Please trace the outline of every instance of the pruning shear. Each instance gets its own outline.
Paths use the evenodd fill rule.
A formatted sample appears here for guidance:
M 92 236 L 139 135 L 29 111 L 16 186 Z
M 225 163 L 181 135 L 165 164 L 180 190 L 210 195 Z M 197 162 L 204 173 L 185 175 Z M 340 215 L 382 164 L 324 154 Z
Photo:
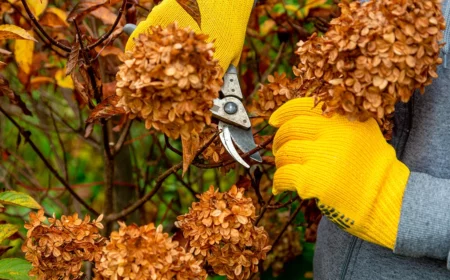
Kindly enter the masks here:
M 235 160 L 246 168 L 250 167 L 239 154 L 234 144 L 245 154 L 256 148 L 256 146 L 252 132 L 250 119 L 242 102 L 243 97 L 237 74 L 237 69 L 231 64 L 224 76 L 224 83 L 220 91 L 220 97 L 214 100 L 214 104 L 211 110 L 213 117 L 219 120 L 218 126 L 220 132 L 219 136 L 222 143 L 226 150 Z M 136 29 L 136 25 L 132 24 L 126 24 L 122 30 L 129 35 Z M 255 152 L 249 157 L 258 162 L 263 162 L 259 152 Z M 256 5 L 257 0 L 254 1 Z
M 218 127 L 220 132 L 219 136 L 222 143 L 229 154 L 238 162 L 246 168 L 250 167 L 239 154 L 234 145 L 235 144 L 242 152 L 246 153 L 256 148 L 256 146 L 251 128 L 251 123 L 245 108 L 242 102 L 243 98 L 242 92 L 240 87 L 236 68 L 232 65 L 230 65 L 224 77 L 224 83 L 220 91 L 220 97 L 214 100 L 214 104 L 211 110 L 213 117 L 217 118 L 219 121 Z M 258 162 L 262 162 L 262 159 L 258 151 L 249 156 L 249 157 Z

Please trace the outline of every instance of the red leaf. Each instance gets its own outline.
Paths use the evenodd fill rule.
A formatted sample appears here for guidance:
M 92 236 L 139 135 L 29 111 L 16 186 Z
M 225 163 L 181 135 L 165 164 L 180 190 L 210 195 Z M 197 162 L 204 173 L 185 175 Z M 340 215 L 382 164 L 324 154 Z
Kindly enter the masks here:
M 82 17 L 100 7 L 105 4 L 108 0 L 81 0 L 80 2 L 76 4 L 74 8 L 72 9 L 67 18 L 67 22 L 71 22 L 81 17 Z
M 117 15 L 109 9 L 106 7 L 99 7 L 99 8 L 91 12 L 91 15 L 99 19 L 105 24 L 109 25 L 113 25 L 117 17 Z
M 125 114 L 125 110 L 122 108 L 116 107 L 116 105 L 120 99 L 120 97 L 118 96 L 112 96 L 105 99 L 92 110 L 89 117 L 86 121 L 86 123 L 91 123 L 96 122 L 103 119 L 108 119 L 114 116 L 118 115 Z
M 182 7 L 197 23 L 201 30 L 201 13 L 198 5 L 197 0 L 176 0 Z
M 109 55 L 112 55 L 117 56 L 123 53 L 123 52 L 124 51 L 119 48 L 113 46 L 99 47 L 101 46 L 95 48 L 95 49 L 99 54 L 100 56 L 105 57 Z

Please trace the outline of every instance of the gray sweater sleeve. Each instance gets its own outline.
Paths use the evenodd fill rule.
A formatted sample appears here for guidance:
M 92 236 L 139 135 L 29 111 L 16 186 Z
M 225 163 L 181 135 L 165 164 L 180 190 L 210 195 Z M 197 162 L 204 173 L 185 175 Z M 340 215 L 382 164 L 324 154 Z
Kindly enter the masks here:
M 400 222 L 394 252 L 401 255 L 416 257 L 427 257 L 444 260 L 447 260 L 447 268 L 450 269 L 450 259 L 449 255 L 450 247 L 450 180 L 438 178 L 424 173 L 415 172 L 411 172 L 405 193 L 403 199 Z

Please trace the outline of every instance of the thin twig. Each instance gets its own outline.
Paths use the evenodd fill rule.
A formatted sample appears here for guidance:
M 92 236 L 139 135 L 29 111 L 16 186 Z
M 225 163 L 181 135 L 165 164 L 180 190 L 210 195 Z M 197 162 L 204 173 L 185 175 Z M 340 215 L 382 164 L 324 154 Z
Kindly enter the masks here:
M 297 196 L 291 199 L 287 202 L 282 204 L 279 204 L 267 205 L 268 210 L 269 209 L 279 209 L 289 206 L 294 202 L 298 200 L 300 198 Z
M 157 192 L 157 196 L 162 203 L 167 207 L 171 209 L 168 210 L 170 210 L 177 216 L 179 216 L 183 214 L 172 207 L 168 207 L 169 205 L 164 199 L 164 198 L 160 191 L 158 194 Z M 173 202 L 176 202 L 175 198 L 172 198 Z M 160 205 L 156 204 L 154 205 L 157 207 Z
M 59 56 L 64 57 L 68 57 L 68 53 L 63 54 L 58 51 L 58 49 L 54 48 L 54 46 L 44 38 L 44 37 L 40 32 L 36 32 L 36 33 L 45 46 L 49 48 L 53 51 Z M 0 2 L 8 3 L 15 11 L 31 25 L 33 25 L 32 21 L 21 12 L 20 8 L 19 8 L 15 5 L 5 0 L 1 0 Z
M 54 45 L 63 50 L 70 53 L 71 52 L 71 48 L 55 40 L 47 34 L 43 28 L 37 20 L 30 9 L 26 1 L 27 0 L 21 0 L 22 3 L 29 17 L 37 29 L 41 32 L 43 36 L 49 40 L 50 44 Z
M 183 179 L 178 173 L 174 173 L 174 174 L 177 178 L 178 181 L 192 194 L 194 198 L 195 198 L 198 193 L 193 189 L 192 188 L 188 183 L 186 183 Z
M 172 198 L 166 207 L 166 209 L 160 221 L 160 225 L 161 223 L 162 225 L 165 220 L 165 218 L 166 218 L 169 211 L 170 210 L 172 209 L 173 200 Z
M 257 220 L 255 222 L 255 226 L 257 226 L 259 222 L 260 222 L 264 215 L 267 210 L 267 207 L 275 196 L 274 197 L 273 193 L 267 202 L 262 208 L 259 215 L 258 216 Z
M 150 10 L 143 6 L 137 3 L 133 4 L 137 7 L 138 7 L 146 11 L 147 13 L 151 11 Z
M 268 123 L 264 125 L 264 126 L 254 133 L 253 132 L 253 136 L 259 135 L 264 129 L 270 126 Z
M 129 134 L 132 124 L 133 120 L 129 120 L 126 124 L 117 142 L 114 147 L 114 154 L 117 154 L 121 149 L 122 148 L 125 141 Z
M 254 176 L 252 176 L 251 171 L 247 169 L 246 171 L 249 176 L 251 180 L 251 185 L 254 190 L 256 195 L 258 199 L 258 203 L 262 206 L 263 206 L 266 204 L 264 199 L 262 196 L 260 189 L 260 184 L 261 178 L 263 174 L 259 168 L 258 166 L 253 173 Z M 259 174 L 256 173 L 259 172 Z
M 173 166 L 162 174 L 156 179 L 156 183 L 154 188 L 148 193 L 138 200 L 133 204 L 120 212 L 107 215 L 104 220 L 107 222 L 116 220 L 121 219 L 125 217 L 133 212 L 140 207 L 154 196 L 162 186 L 163 183 L 167 177 L 178 171 L 182 168 L 182 162 L 180 162 Z
M 103 120 L 101 122 L 102 130 L 104 153 L 104 173 L 105 189 L 104 193 L 105 197 L 103 213 L 106 215 L 108 215 L 114 212 L 114 186 L 113 181 L 115 169 L 114 162 L 114 156 L 111 150 L 115 147 L 110 147 L 109 136 L 109 132 L 108 128 L 107 121 Z M 102 100 L 102 94 L 101 83 L 99 87 L 97 84 L 96 77 L 91 61 L 92 62 L 89 52 L 86 48 L 83 43 L 82 33 L 81 33 L 76 20 L 72 23 L 74 23 L 76 31 L 80 45 L 81 54 L 87 67 L 87 72 L 89 77 L 89 81 L 94 91 L 94 96 L 98 105 Z M 112 230 L 112 225 L 111 221 L 105 221 L 106 225 L 105 229 L 106 233 L 110 233 Z
M 282 54 L 285 48 L 286 44 L 283 42 L 280 47 L 276 57 L 274 61 L 271 65 L 260 78 L 259 82 L 253 91 L 250 95 L 250 96 L 254 96 L 259 90 L 259 84 L 261 84 L 265 82 L 269 76 L 279 64 L 281 60 Z
M 203 153 L 216 139 L 219 135 L 220 132 L 218 130 L 203 146 L 203 147 L 198 150 L 195 155 L 194 158 L 195 159 Z
M 63 185 L 71 194 L 74 198 L 84 206 L 88 211 L 97 216 L 100 214 L 95 210 L 76 193 L 71 187 L 68 182 L 61 177 L 61 176 L 45 157 L 39 149 L 30 138 L 30 134 L 25 132 L 24 128 L 19 125 L 1 106 L 0 108 L 0 112 L 4 114 L 13 124 L 19 131 L 20 134 L 25 138 L 27 143 L 31 146 L 34 151 L 38 156 L 44 163 L 45 165 L 51 172 Z
M 164 162 L 167 163 L 167 166 L 169 169 L 170 165 L 169 161 L 170 161 L 165 152 L 165 149 L 158 140 L 156 136 L 153 137 L 153 138 L 156 143 L 156 145 L 160 151 L 161 155 L 164 159 Z M 187 183 L 184 180 L 180 175 L 175 172 L 174 174 L 179 182 L 195 197 L 196 197 L 197 193 L 195 190 L 193 190 L 191 186 Z M 166 147 L 169 147 L 170 145 L 169 140 L 166 135 L 165 138 Z M 182 156 L 182 152 L 180 155 Z M 177 150 L 174 148 L 173 148 L 173 149 Z M 187 176 L 188 178 L 190 177 L 188 176 Z
M 127 2 L 127 0 L 123 0 L 121 8 L 119 10 L 118 15 L 110 30 L 99 38 L 97 41 L 92 44 L 87 46 L 87 50 L 89 51 L 93 49 L 97 46 L 103 43 L 114 31 L 120 21 L 121 18 L 126 6 Z
M 79 128 L 76 128 L 71 125 L 55 110 L 48 104 L 48 106 L 53 109 L 52 110 L 53 114 L 57 116 L 62 123 L 72 132 L 76 133 L 78 137 L 79 137 L 84 141 L 88 143 L 94 148 L 98 150 L 100 150 L 101 147 L 99 141 L 96 139 L 91 135 L 91 136 L 87 138 L 84 136 L 84 132 L 80 124 Z M 82 119 L 82 114 L 78 114 L 80 119 L 81 117 Z M 81 113 L 81 109 L 77 111 Z
M 68 166 L 68 162 L 65 147 L 60 135 L 59 130 L 56 123 L 55 118 L 52 111 L 50 106 L 49 106 L 51 118 L 53 123 L 58 140 L 62 151 L 62 154 L 64 166 L 64 173 L 66 181 L 69 181 Z
M 266 254 L 269 254 L 275 247 L 287 229 L 292 223 L 301 209 L 301 206 L 298 206 L 297 208 L 291 216 L 289 220 L 285 225 L 281 231 L 278 235 L 274 242 L 272 243 L 272 247 L 270 251 Z
M 164 135 L 165 143 L 167 148 L 173 152 L 180 156 L 183 156 L 182 152 L 177 149 L 171 145 L 168 137 L 166 136 L 168 135 Z

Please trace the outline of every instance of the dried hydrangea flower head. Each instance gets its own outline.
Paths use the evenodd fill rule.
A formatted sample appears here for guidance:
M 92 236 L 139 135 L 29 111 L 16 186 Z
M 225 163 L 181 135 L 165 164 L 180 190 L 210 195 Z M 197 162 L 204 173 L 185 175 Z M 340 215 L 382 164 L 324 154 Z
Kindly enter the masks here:
M 262 85 L 258 91 L 258 97 L 253 100 L 253 111 L 257 113 L 258 115 L 267 119 L 271 116 L 273 112 L 286 102 L 291 99 L 305 96 L 306 92 L 303 89 L 303 84 L 301 78 L 294 79 L 292 80 L 286 77 L 286 73 L 278 74 L 277 72 L 273 75 L 268 75 L 268 85 Z
M 91 222 L 89 216 L 86 215 L 84 219 L 80 219 L 76 213 L 71 216 L 62 216 L 61 219 L 52 218 L 48 218 L 48 223 L 46 224 L 47 219 L 44 215 L 44 211 L 40 210 L 36 213 L 30 212 L 30 222 L 25 224 L 25 228 L 28 230 L 26 239 L 22 246 L 22 251 L 25 252 L 25 257 L 33 266 L 29 273 L 30 276 L 35 276 L 39 279 L 81 279 L 82 274 L 81 269 L 83 261 L 99 261 L 104 240 L 99 233 L 99 229 L 103 228 L 101 222 L 102 216 Z
M 145 120 L 146 129 L 155 128 L 175 140 L 181 136 L 188 139 L 192 133 L 199 134 L 206 125 L 210 124 L 212 115 L 209 110 L 213 105 L 213 100 L 218 97 L 219 91 L 223 83 L 223 71 L 218 62 L 213 57 L 214 48 L 213 43 L 206 43 L 207 35 L 197 34 L 189 28 L 179 28 L 175 22 L 165 28 L 158 26 L 152 27 L 148 34 L 142 34 L 136 38 L 136 44 L 133 51 L 127 52 L 116 76 L 117 84 L 116 94 L 122 98 L 116 106 L 124 108 L 131 118 L 137 117 Z
M 100 261 L 95 264 L 96 279 L 112 279 L 123 280 L 127 279 L 150 280 L 170 280 L 174 279 L 183 280 L 195 280 L 206 279 L 207 275 L 205 270 L 201 266 L 201 261 L 196 260 L 192 254 L 188 252 L 164 232 L 162 226 L 155 227 L 153 223 L 143 226 L 131 225 L 127 226 L 123 223 L 119 222 L 120 226 L 119 231 L 112 233 L 107 244 L 103 249 Z
M 200 143 L 200 147 L 207 145 L 206 149 L 205 149 L 201 155 L 202 159 L 207 161 L 210 163 L 215 164 L 221 162 L 225 162 L 232 159 L 231 155 L 227 153 L 218 135 L 219 131 L 218 124 L 213 123 L 206 127 L 199 135 Z M 222 174 L 225 174 L 236 167 L 236 163 L 223 166 L 219 168 Z M 212 138 L 215 139 L 211 142 Z M 206 144 L 210 143 L 209 145 Z
M 176 226 L 182 230 L 184 236 L 188 241 L 188 249 L 198 258 L 203 260 L 205 264 L 211 266 L 215 273 L 226 276 L 230 279 L 248 279 L 252 273 L 257 272 L 259 261 L 265 259 L 267 252 L 271 249 L 267 232 L 261 227 L 255 227 L 254 223 L 256 218 L 254 205 L 251 199 L 244 196 L 244 189 L 233 186 L 227 193 L 221 193 L 212 187 L 206 192 L 199 196 L 200 201 L 193 203 L 188 213 L 177 218 Z
M 385 123 L 392 115 L 395 103 L 399 101 L 407 102 L 416 88 L 424 92 L 424 87 L 428 85 L 437 77 L 436 68 L 442 61 L 439 55 L 442 37 L 441 30 L 445 29 L 445 22 L 441 12 L 441 1 L 437 0 L 422 1 L 406 0 L 385 0 L 383 1 L 372 1 L 362 4 L 358 1 L 340 3 L 342 15 L 331 21 L 330 30 L 322 37 L 312 36 L 307 42 L 299 42 L 298 54 L 301 60 L 293 73 L 307 81 L 321 81 L 323 86 L 317 87 L 313 93 L 317 98 L 317 102 L 323 101 L 323 108 L 325 113 L 337 112 L 346 115 L 351 119 L 365 120 L 373 116 L 384 129 L 392 129 L 391 122 Z
M 215 139 L 205 150 L 202 154 L 202 157 L 206 160 L 215 163 L 219 162 L 223 156 L 227 155 L 227 154 L 223 145 L 221 145 L 220 138 L 217 136 L 219 132 L 218 126 L 216 124 L 212 123 L 210 126 L 206 127 L 204 131 L 200 135 L 200 146 L 207 145 L 214 136 Z

